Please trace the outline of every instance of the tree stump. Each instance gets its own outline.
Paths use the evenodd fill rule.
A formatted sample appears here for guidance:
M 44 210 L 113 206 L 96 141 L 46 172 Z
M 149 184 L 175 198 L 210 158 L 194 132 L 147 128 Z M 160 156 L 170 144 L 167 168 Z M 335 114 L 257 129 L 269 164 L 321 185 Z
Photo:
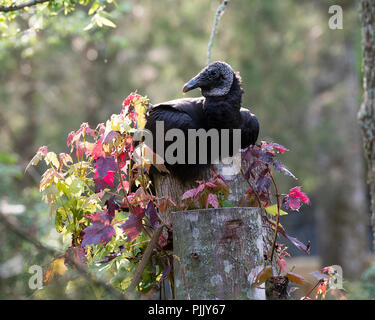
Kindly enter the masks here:
M 160 197 L 163 196 L 169 196 L 174 202 L 179 203 L 182 195 L 188 190 L 197 187 L 196 180 L 204 180 L 208 181 L 211 177 L 210 171 L 206 170 L 196 179 L 186 181 L 182 182 L 172 175 L 169 174 L 165 175 L 158 173 L 154 174 L 153 179 L 154 186 L 156 195 Z M 228 198 L 228 200 L 232 202 L 234 206 L 239 206 L 241 197 L 245 194 L 245 191 L 249 188 L 248 184 L 241 174 L 240 172 L 234 172 L 232 166 L 222 163 L 211 165 L 211 169 L 216 173 L 220 173 L 225 179 L 229 187 L 230 192 Z M 170 217 L 171 210 L 165 213 L 162 213 L 162 217 L 167 224 L 171 223 L 171 215 Z
M 192 299 L 265 299 L 265 289 L 251 288 L 251 283 L 264 266 L 264 256 L 267 252 L 268 243 L 264 240 L 269 238 L 269 231 L 263 227 L 260 208 L 241 206 L 240 201 L 249 185 L 240 172 L 233 167 L 222 162 L 211 166 L 211 168 L 215 173 L 219 173 L 225 178 L 230 190 L 228 198 L 234 206 L 229 208 L 191 210 L 176 212 L 169 211 L 161 214 L 162 219 L 173 228 L 173 252 L 180 259 L 181 265 L 176 259 L 173 266 L 175 281 L 175 299 L 184 299 L 188 297 Z M 195 180 L 187 181 L 183 183 L 173 176 L 157 174 L 152 178 L 157 196 L 168 196 L 178 203 L 184 192 L 197 186 Z M 197 180 L 209 180 L 211 175 L 208 169 Z M 186 292 L 185 279 L 188 290 Z
M 174 267 L 175 299 L 224 299 L 228 300 L 237 299 L 265 299 L 265 289 L 252 288 L 252 283 L 258 273 L 262 270 L 264 263 L 264 247 L 263 238 L 266 234 L 262 225 L 261 216 L 258 208 L 235 207 L 231 208 L 207 209 L 176 212 L 172 213 L 174 253 L 181 260 L 178 262 L 175 258 Z

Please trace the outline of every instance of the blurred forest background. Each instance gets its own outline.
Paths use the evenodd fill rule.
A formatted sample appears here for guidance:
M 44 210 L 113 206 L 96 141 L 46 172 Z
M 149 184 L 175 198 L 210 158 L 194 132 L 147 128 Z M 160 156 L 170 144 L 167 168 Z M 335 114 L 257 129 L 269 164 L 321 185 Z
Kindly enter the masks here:
M 309 196 L 312 204 L 280 221 L 292 235 L 304 242 L 311 241 L 311 258 L 288 246 L 297 267 L 342 265 L 346 285 L 353 289 L 352 298 L 374 298 L 374 287 L 366 287 L 375 276 L 371 255 L 370 210 L 360 132 L 357 123 L 357 112 L 362 99 L 362 56 L 360 18 L 356 0 L 232 0 L 222 18 L 214 43 L 212 60 L 224 60 L 242 75 L 244 92 L 243 104 L 256 114 L 261 124 L 260 139 L 280 143 L 291 150 L 283 156 L 283 162 L 299 179 L 298 183 Z M 66 135 L 86 121 L 94 127 L 119 111 L 124 98 L 135 89 L 155 103 L 182 97 L 181 86 L 205 65 L 208 42 L 213 24 L 213 18 L 220 1 L 196 0 L 184 1 L 120 0 L 111 13 L 111 19 L 117 27 L 83 29 L 91 22 L 86 8 L 78 8 L 73 14 L 48 17 L 31 9 L 19 18 L 20 32 L 8 28 L 0 40 L 0 208 L 11 221 L 25 228 L 30 235 L 57 249 L 62 243 L 38 190 L 41 168 L 33 168 L 24 174 L 25 167 L 41 145 L 47 145 L 50 150 L 67 153 Z M 0 299 L 23 299 L 32 297 L 33 291 L 28 288 L 29 266 L 36 264 L 45 267 L 52 258 L 0 224 Z M 344 11 L 344 30 L 332 30 L 328 27 L 329 5 L 340 4 Z M 285 192 L 296 183 L 289 178 L 278 174 L 277 180 Z M 5 32 L 5 28 L 0 21 L 0 34 Z

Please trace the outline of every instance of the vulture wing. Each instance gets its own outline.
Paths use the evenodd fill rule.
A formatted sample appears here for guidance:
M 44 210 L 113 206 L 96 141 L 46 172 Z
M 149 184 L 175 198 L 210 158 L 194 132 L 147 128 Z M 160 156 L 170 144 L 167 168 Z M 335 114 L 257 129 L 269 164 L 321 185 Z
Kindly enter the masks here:
M 206 124 L 204 123 L 203 108 L 204 98 L 188 98 L 186 99 L 182 99 L 174 100 L 155 105 L 149 110 L 146 118 L 147 120 L 145 128 L 151 131 L 153 135 L 153 145 L 154 153 L 156 150 L 156 143 L 160 143 L 160 139 L 164 139 L 164 152 L 175 140 L 171 142 L 165 141 L 164 136 L 168 130 L 177 128 L 183 131 L 185 138 L 185 164 L 168 165 L 166 162 L 166 167 L 175 175 L 181 178 L 181 180 L 185 180 L 187 175 L 192 176 L 196 176 L 202 168 L 207 166 L 201 165 L 188 165 L 188 142 L 187 137 L 188 129 L 196 129 L 205 128 Z M 162 137 L 157 137 L 156 132 L 156 121 L 163 121 L 164 125 L 164 133 Z M 198 158 L 198 152 L 196 152 Z
M 242 119 L 241 130 L 241 148 L 243 149 L 247 147 L 256 143 L 259 133 L 259 123 L 257 117 L 253 114 L 247 109 L 243 108 L 240 109 Z
M 204 98 L 190 98 L 185 99 L 179 99 L 170 101 L 155 105 L 149 110 L 147 118 L 147 123 L 152 126 L 156 121 L 164 121 L 164 125 L 167 130 L 174 128 L 178 128 L 183 130 L 189 128 L 193 129 L 205 128 L 206 126 L 202 120 L 204 119 L 203 114 L 203 110 Z M 146 128 L 152 131 L 151 128 L 147 128 L 146 124 Z

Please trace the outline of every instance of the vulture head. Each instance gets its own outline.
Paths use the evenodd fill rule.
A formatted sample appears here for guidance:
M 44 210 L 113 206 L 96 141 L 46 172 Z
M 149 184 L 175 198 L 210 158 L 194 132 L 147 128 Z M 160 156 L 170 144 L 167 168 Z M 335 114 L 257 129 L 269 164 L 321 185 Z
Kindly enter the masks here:
M 200 88 L 202 92 L 202 95 L 206 97 L 223 96 L 229 93 L 233 82 L 234 74 L 233 70 L 228 64 L 224 62 L 217 61 L 212 63 L 207 66 L 198 74 L 184 85 L 182 92 L 185 93 L 196 88 Z

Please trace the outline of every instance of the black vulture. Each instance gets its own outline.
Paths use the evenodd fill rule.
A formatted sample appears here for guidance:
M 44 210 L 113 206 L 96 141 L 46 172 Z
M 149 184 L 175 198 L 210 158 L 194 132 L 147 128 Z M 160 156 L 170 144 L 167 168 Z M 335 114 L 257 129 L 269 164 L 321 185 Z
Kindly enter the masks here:
M 257 118 L 248 110 L 241 107 L 241 102 L 243 91 L 241 87 L 241 78 L 238 72 L 234 72 L 230 66 L 224 62 L 216 61 L 207 66 L 193 78 L 185 84 L 182 91 L 185 93 L 196 88 L 200 88 L 203 97 L 195 98 L 184 98 L 162 103 L 152 106 L 147 113 L 146 118 L 146 128 L 152 132 L 153 136 L 153 151 L 156 151 L 156 144 L 161 142 L 157 141 L 156 132 L 156 121 L 163 121 L 164 125 L 164 133 L 171 129 L 181 129 L 186 139 L 189 129 L 202 129 L 206 130 L 213 129 L 241 129 L 241 147 L 242 149 L 256 143 L 259 131 L 259 124 Z M 201 171 L 207 168 L 212 161 L 210 153 L 210 144 L 207 148 L 207 163 L 188 164 L 188 153 L 194 151 L 198 160 L 199 155 L 198 144 L 195 150 L 189 150 L 187 141 L 184 147 L 185 148 L 184 163 L 171 164 L 166 161 L 165 165 L 173 175 L 177 176 L 182 181 L 190 180 L 196 178 Z M 164 142 L 164 150 L 175 141 Z M 233 146 L 230 142 L 230 150 Z

